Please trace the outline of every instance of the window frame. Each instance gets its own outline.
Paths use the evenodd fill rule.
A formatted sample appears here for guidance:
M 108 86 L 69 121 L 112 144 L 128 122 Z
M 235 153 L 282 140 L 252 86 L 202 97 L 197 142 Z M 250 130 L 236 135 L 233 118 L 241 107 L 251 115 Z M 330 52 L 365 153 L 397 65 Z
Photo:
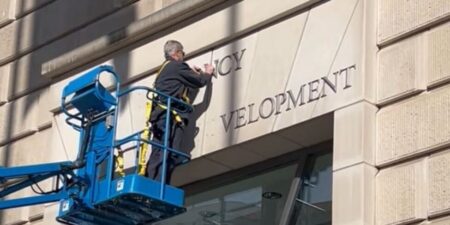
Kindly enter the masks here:
M 329 140 L 309 147 L 304 148 L 273 158 L 235 170 L 187 185 L 181 187 L 185 192 L 185 196 L 195 195 L 213 189 L 236 182 L 237 181 L 249 178 L 274 170 L 294 164 L 298 165 L 297 166 L 295 174 L 290 186 L 288 194 L 280 219 L 279 225 L 288 225 L 292 216 L 296 198 L 300 189 L 299 188 L 302 182 L 301 177 L 305 168 L 307 158 L 311 155 L 318 155 L 333 152 L 333 141 Z
M 333 146 L 332 142 L 326 142 L 319 146 L 308 149 L 301 156 L 299 160 L 296 174 L 291 184 L 291 186 L 280 220 L 280 225 L 288 225 L 291 221 L 293 215 L 297 197 L 301 189 L 300 187 L 302 183 L 302 176 L 308 165 L 306 160 L 313 155 L 317 156 L 329 153 L 333 154 Z

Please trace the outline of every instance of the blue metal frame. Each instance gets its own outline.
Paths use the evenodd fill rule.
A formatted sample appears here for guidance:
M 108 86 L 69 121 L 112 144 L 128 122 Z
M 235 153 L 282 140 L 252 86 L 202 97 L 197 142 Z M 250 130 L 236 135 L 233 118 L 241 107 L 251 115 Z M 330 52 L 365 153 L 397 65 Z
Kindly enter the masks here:
M 47 179 L 58 175 L 67 174 L 72 174 L 71 170 L 67 170 L 72 166 L 72 162 L 62 162 L 58 163 L 54 163 L 39 165 L 24 166 L 12 168 L 6 168 L 4 167 L 0 168 L 0 178 L 5 182 L 10 179 L 22 179 L 13 185 L 7 187 L 0 191 L 0 198 L 4 197 Z M 0 209 L 4 209 L 23 206 L 45 203 L 56 201 L 68 196 L 66 192 L 57 192 L 57 193 L 41 196 L 29 197 L 18 199 L 4 200 L 0 201 Z
M 61 187 L 51 193 L 39 196 L 0 201 L 0 209 L 32 205 L 61 200 L 60 213 L 57 220 L 67 224 L 103 224 L 107 223 L 130 224 L 156 221 L 176 215 L 185 211 L 184 206 L 184 191 L 166 184 L 167 160 L 169 153 L 181 156 L 184 164 L 190 160 L 190 155 L 169 147 L 169 131 L 164 134 L 163 144 L 141 138 L 142 130 L 119 140 L 115 140 L 120 101 L 118 99 L 135 91 L 146 91 L 148 99 L 157 104 L 166 106 L 166 112 L 165 130 L 170 131 L 172 109 L 181 113 L 192 111 L 192 107 L 184 102 L 168 95 L 147 87 L 139 86 L 120 91 L 120 82 L 119 77 L 110 66 L 99 66 L 69 83 L 62 92 L 61 103 L 62 112 L 67 115 L 66 122 L 80 133 L 79 155 L 76 161 L 63 162 L 8 168 L 0 167 L 0 182 L 6 182 L 12 179 L 23 179 L 4 188 L 0 193 L 0 198 L 52 177 L 63 177 Z M 135 141 L 137 149 L 142 143 L 147 143 L 163 151 L 162 179 L 161 182 L 137 175 L 137 170 L 122 177 L 114 177 L 115 160 L 114 151 L 124 145 Z M 115 82 L 112 90 L 108 91 L 99 81 L 102 74 L 109 74 L 113 76 Z M 182 110 L 172 106 L 172 102 L 182 106 Z M 134 216 L 121 215 L 123 210 Z M 73 113 L 69 112 L 69 107 L 77 111 Z M 122 206 L 122 211 L 117 211 Z M 112 118 L 113 124 L 109 124 Z

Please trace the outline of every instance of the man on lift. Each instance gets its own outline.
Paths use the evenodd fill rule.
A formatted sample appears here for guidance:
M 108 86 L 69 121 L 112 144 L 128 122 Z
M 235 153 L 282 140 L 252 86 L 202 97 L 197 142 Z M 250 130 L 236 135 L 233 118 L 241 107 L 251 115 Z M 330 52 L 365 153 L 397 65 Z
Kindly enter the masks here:
M 204 64 L 204 70 L 196 66 L 190 68 L 184 61 L 184 53 L 182 44 L 175 40 L 168 40 L 164 46 L 164 52 L 166 60 L 160 70 L 155 82 L 154 88 L 159 91 L 182 100 L 191 105 L 188 97 L 189 91 L 203 87 L 210 81 L 215 68 L 210 64 Z M 164 139 L 166 114 L 164 109 L 154 104 L 150 119 L 152 125 L 153 141 L 162 144 Z M 181 139 L 185 128 L 188 122 L 188 115 L 184 114 L 179 114 L 179 120 L 171 119 L 171 128 L 169 131 L 169 147 L 180 150 Z M 147 177 L 160 181 L 162 175 L 163 151 L 152 145 L 152 151 L 149 159 L 147 163 Z M 178 164 L 177 159 L 174 155 L 168 154 L 167 161 L 166 180 L 169 184 L 174 167 Z

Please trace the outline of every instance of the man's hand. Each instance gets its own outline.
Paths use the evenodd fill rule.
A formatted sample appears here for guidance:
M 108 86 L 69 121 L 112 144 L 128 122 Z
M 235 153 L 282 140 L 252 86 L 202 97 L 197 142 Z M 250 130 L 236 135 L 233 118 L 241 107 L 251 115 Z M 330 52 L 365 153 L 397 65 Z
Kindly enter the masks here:
M 211 64 L 204 64 L 205 72 L 205 73 L 209 75 L 213 75 L 214 70 L 214 66 Z
M 192 67 L 191 68 L 195 73 L 200 74 L 202 72 L 203 72 L 200 67 L 199 67 L 195 65 Z

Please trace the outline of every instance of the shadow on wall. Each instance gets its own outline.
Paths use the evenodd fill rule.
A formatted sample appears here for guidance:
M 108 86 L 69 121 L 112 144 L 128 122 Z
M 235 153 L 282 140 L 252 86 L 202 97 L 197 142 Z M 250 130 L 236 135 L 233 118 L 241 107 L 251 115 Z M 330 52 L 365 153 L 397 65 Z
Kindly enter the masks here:
M 113 60 L 112 64 L 117 74 L 119 74 L 121 80 L 125 80 L 129 75 L 131 71 L 130 64 L 131 64 L 130 59 L 130 55 L 129 51 L 126 51 L 120 58 L 116 57 L 113 58 Z M 122 98 L 120 103 L 119 106 L 119 113 L 125 112 L 124 111 L 126 106 L 129 106 L 129 98 Z M 125 21 L 126 20 L 127 20 L 127 24 L 129 24 L 133 22 L 137 19 L 136 13 L 133 11 L 126 15 Z M 109 36 L 108 37 L 113 43 L 113 38 Z
M 196 105 L 193 105 L 194 111 L 189 117 L 189 121 L 185 129 L 185 133 L 182 141 L 181 148 L 190 154 L 195 147 L 196 147 L 195 142 L 195 138 L 199 133 L 200 128 L 197 126 L 197 122 L 200 117 L 204 114 L 209 107 L 211 102 L 213 84 L 211 81 L 206 87 L 202 102 Z M 195 92 L 193 92 L 192 96 L 188 97 L 194 101 L 197 96 L 198 90 Z
M 8 103 L 0 107 L 8 107 L 2 118 L 4 122 L 0 132 L 2 135 L 1 139 L 6 141 L 0 142 L 1 156 L 0 166 L 11 167 L 31 163 L 29 162 L 16 162 L 17 157 L 11 157 L 16 154 L 23 154 L 44 155 L 49 149 L 22 149 L 12 148 L 13 143 L 24 136 L 35 135 L 37 122 L 40 118 L 46 115 L 39 115 L 38 111 L 49 113 L 49 109 L 35 110 L 48 104 L 39 105 L 40 98 L 39 93 L 47 88 L 53 83 L 60 82 L 61 78 L 53 80 L 46 78 L 41 75 L 41 69 L 43 64 L 48 60 L 53 59 L 86 43 L 105 35 L 105 31 L 99 31 L 86 34 L 86 30 L 95 30 L 89 27 L 91 23 L 96 25 L 103 20 L 107 20 L 110 16 L 105 12 L 102 18 L 94 14 L 92 18 L 86 19 L 83 24 L 79 24 L 64 32 L 57 34 L 58 38 L 38 47 L 28 54 L 23 54 L 23 46 L 29 46 L 40 45 L 37 40 L 39 36 L 43 36 L 42 32 L 51 28 L 53 23 L 62 24 L 66 20 L 75 20 L 77 19 L 64 17 L 57 21 L 49 20 L 51 15 L 32 12 L 6 26 L 16 26 L 16 32 L 12 37 L 14 48 L 14 55 L 22 55 L 11 62 L 11 70 L 9 78 L 8 99 Z M 136 14 L 134 8 L 127 9 L 120 19 L 122 25 L 128 25 L 136 20 Z M 129 56 L 125 55 L 120 62 L 115 61 L 116 68 L 120 73 L 125 75 L 129 73 Z M 115 0 L 110 2 L 111 13 L 118 9 L 123 10 L 135 0 Z M 17 0 L 16 12 L 22 12 L 27 10 L 28 0 Z M 36 10 L 44 10 L 49 7 L 53 7 L 57 4 L 61 4 L 61 1 L 55 1 L 51 0 Z M 4 212 L 0 212 L 0 224 L 4 224 L 6 220 L 11 221 L 12 218 L 7 218 Z M 84 1 L 79 4 L 85 4 L 86 10 L 90 11 L 94 10 L 88 1 Z M 19 129 L 28 131 L 21 137 L 16 135 Z M 70 10 L 70 6 L 62 7 L 62 10 Z M 60 96 L 50 96 L 58 101 Z M 18 150 L 22 150 L 27 152 L 11 153 Z M 26 124 L 22 121 L 29 122 L 33 124 Z M 41 129 L 47 129 L 49 126 L 45 126 Z M 25 159 L 28 157 L 21 157 L 18 159 Z M 119 29 L 116 25 L 113 29 Z M 42 25 L 48 26 L 50 27 L 42 27 Z
M 228 109 L 233 109 L 237 108 L 237 99 L 238 97 L 236 93 L 237 93 L 236 86 L 237 88 L 237 81 L 235 75 L 233 74 L 234 75 L 229 78 L 231 79 L 230 83 L 228 100 L 227 105 Z M 238 7 L 231 7 L 229 16 L 228 29 L 228 33 L 229 35 L 233 35 L 237 31 L 239 18 L 238 17 L 239 13 L 238 11 Z M 232 145 L 233 142 L 235 138 L 235 133 L 233 132 L 229 132 L 227 138 L 227 145 Z M 237 42 L 233 42 L 231 45 L 231 51 L 229 52 L 237 52 L 239 47 L 238 45 L 237 47 Z
M 183 149 L 190 154 L 199 143 L 195 143 L 196 136 L 200 133 L 200 129 L 204 129 L 197 126 L 197 122 L 200 118 L 207 110 L 210 106 L 212 96 L 214 77 L 211 82 L 207 85 L 205 90 L 202 102 L 196 105 L 193 105 L 194 111 L 189 117 L 189 122 L 185 130 L 180 149 Z M 230 8 L 229 20 L 227 29 L 228 31 L 228 35 L 231 36 L 235 34 L 237 29 L 238 18 L 238 7 L 231 7 L 238 2 L 234 1 L 232 2 L 228 2 L 225 6 Z M 231 76 L 231 82 L 229 83 L 227 101 L 222 104 L 227 104 L 227 108 L 236 108 L 237 96 L 235 88 L 236 88 L 236 80 L 235 76 Z M 222 137 L 227 140 L 227 144 L 230 145 L 233 143 L 234 137 L 234 133 L 229 131 L 228 136 Z M 239 46 L 234 42 L 231 45 L 230 52 L 234 52 L 238 51 Z M 193 103 L 198 94 L 198 90 L 192 93 L 192 96 L 189 96 Z M 214 54 L 214 49 L 212 49 L 212 54 Z
M 24 108 L 22 112 L 18 112 L 17 105 L 10 102 L 0 107 L 7 107 L 10 109 L 6 111 L 3 121 L 7 122 L 3 127 L 3 135 L 2 139 L 5 140 L 7 144 L 3 147 L 3 152 L 1 153 L 4 156 L 0 165 L 6 167 L 11 166 L 15 166 L 11 158 L 12 154 L 12 150 L 10 140 L 14 138 L 15 126 L 14 128 L 16 122 L 13 120 L 20 120 L 27 116 L 25 112 L 28 112 L 32 110 L 33 104 L 36 104 L 39 100 L 34 97 L 30 96 L 26 96 L 24 100 Z M 20 51 L 23 39 L 23 35 L 26 33 L 24 24 L 23 20 L 14 21 L 14 23 L 17 23 L 17 30 L 13 37 L 14 53 L 18 53 Z M 16 75 L 20 65 L 16 62 L 12 63 L 9 80 L 9 84 L 8 97 L 9 98 L 11 92 L 13 92 L 19 81 Z M 11 220 L 11 218 L 7 218 L 9 213 L 6 210 L 0 213 L 0 223 L 3 224 L 7 221 Z M 35 33 L 35 26 L 30 26 L 27 34 L 34 35 Z M 16 10 L 24 11 L 24 4 L 19 4 Z M 29 152 L 23 154 L 31 154 L 34 149 L 30 149 Z M 29 40 L 35 41 L 36 37 L 30 37 Z M 27 86 L 31 80 L 27 79 Z M 9 24 L 10 27 L 14 24 Z M 40 151 L 37 148 L 36 151 Z
M 34 129 L 35 124 L 18 124 L 17 120 L 20 118 L 24 121 L 29 121 L 24 118 L 35 112 L 34 108 L 39 101 L 39 92 L 44 90 L 54 83 L 60 81 L 60 79 L 51 80 L 41 75 L 41 68 L 42 64 L 51 59 L 59 56 L 101 36 L 105 35 L 105 33 L 91 33 L 88 35 L 83 34 L 87 29 L 94 30 L 86 26 L 71 32 L 60 38 L 34 50 L 33 52 L 15 59 L 11 64 L 11 72 L 9 82 L 8 98 L 10 102 L 0 107 L 8 107 L 9 111 L 5 117 L 6 124 L 3 125 L 3 132 L 4 136 L 0 139 L 7 140 L 6 144 L 17 137 L 15 137 L 14 125 Z M 26 20 L 24 23 L 24 18 L 20 18 L 15 22 L 17 29 L 13 39 L 14 40 L 15 52 L 19 52 L 25 40 L 36 40 L 35 36 L 39 35 L 39 28 L 47 18 L 32 18 L 38 16 L 47 17 L 43 14 L 31 13 L 26 16 L 28 21 L 32 21 L 31 25 Z M 125 75 L 129 73 L 129 56 L 125 55 L 118 60 L 114 62 L 118 71 Z M 122 15 L 121 20 L 127 22 L 124 24 L 131 24 L 136 18 L 134 8 L 130 8 L 131 10 L 126 10 L 127 14 Z M 58 42 L 70 42 L 70 36 L 76 33 L 83 36 L 76 45 L 67 45 L 62 48 Z M 5 153 L 6 155 L 0 165 L 11 166 L 10 157 L 9 146 L 6 145 Z M 50 7 L 57 2 L 53 1 L 38 10 L 43 10 L 47 7 Z M 18 11 L 24 11 L 24 4 L 18 4 Z M 70 20 L 70 18 L 60 18 L 61 20 L 57 23 L 64 23 L 64 20 Z M 20 101 L 21 107 L 11 103 L 16 103 Z M 24 35 L 32 35 L 32 37 L 24 37 Z M 118 3 L 110 3 L 115 4 L 119 7 Z M 47 112 L 47 109 L 40 110 Z M 99 21 L 90 21 L 96 23 Z M 90 7 L 86 4 L 86 8 Z M 107 17 L 102 18 L 107 20 Z M 51 24 L 46 25 L 51 27 Z M 27 45 L 33 45 L 32 43 Z

